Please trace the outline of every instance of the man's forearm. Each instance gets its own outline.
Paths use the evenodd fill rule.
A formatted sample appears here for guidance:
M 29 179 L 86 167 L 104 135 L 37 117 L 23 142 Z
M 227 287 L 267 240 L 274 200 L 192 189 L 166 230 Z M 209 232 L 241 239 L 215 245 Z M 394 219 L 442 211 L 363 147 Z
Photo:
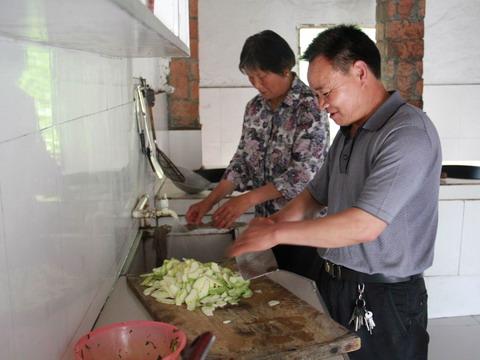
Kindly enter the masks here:
M 277 223 L 274 238 L 275 244 L 285 244 L 302 245 L 326 248 L 335 248 L 353 245 L 374 240 L 383 232 L 387 225 L 386 223 L 374 216 L 362 210 L 354 208 L 350 208 L 339 213 L 321 218 L 311 220 L 288 222 Z

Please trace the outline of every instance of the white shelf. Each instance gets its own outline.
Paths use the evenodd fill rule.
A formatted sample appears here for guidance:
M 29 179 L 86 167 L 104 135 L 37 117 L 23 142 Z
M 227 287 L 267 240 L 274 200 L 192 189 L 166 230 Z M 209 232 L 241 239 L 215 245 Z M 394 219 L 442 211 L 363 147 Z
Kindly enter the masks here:
M 189 48 L 138 0 L 16 0 L 3 5 L 0 14 L 0 35 L 11 38 L 52 46 L 87 51 L 109 56 L 128 57 L 182 57 L 189 56 Z

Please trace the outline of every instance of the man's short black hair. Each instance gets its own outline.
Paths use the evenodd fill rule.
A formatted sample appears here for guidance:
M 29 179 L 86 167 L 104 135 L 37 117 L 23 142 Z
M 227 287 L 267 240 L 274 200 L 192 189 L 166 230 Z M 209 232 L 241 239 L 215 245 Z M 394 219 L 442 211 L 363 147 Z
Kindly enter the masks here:
M 273 31 L 269 30 L 265 30 L 247 38 L 243 46 L 240 57 L 239 69 L 242 73 L 246 70 L 256 70 L 269 71 L 278 74 L 282 74 L 286 69 L 290 70 L 295 64 L 295 56 L 292 50 L 288 44 L 283 38 Z
M 364 61 L 368 66 L 377 79 L 381 79 L 381 60 L 380 53 L 374 42 L 362 31 L 356 25 L 339 25 L 330 28 L 320 33 L 311 43 L 303 54 L 302 59 L 306 60 L 309 62 L 313 61 L 317 56 L 323 56 L 332 62 L 333 67 L 343 72 L 347 72 L 350 67 L 355 61 L 360 60 Z

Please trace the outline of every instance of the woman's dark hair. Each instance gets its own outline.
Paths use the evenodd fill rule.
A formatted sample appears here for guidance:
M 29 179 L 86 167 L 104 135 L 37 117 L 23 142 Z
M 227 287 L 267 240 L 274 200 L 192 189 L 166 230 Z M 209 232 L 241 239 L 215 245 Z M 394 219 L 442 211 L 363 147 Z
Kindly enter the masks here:
M 323 56 L 332 62 L 333 67 L 345 73 L 355 61 L 360 60 L 364 61 L 368 66 L 377 79 L 381 79 L 381 59 L 379 51 L 374 42 L 362 31 L 356 25 L 339 25 L 328 29 L 319 34 L 311 43 L 301 58 L 310 62 L 319 55 Z
M 248 37 L 243 46 L 240 56 L 239 70 L 242 72 L 249 69 L 253 70 L 258 69 L 264 71 L 269 71 L 278 74 L 282 74 L 286 69 L 290 70 L 295 64 L 295 56 L 292 50 L 286 41 L 276 33 L 270 30 L 265 30 L 261 32 Z

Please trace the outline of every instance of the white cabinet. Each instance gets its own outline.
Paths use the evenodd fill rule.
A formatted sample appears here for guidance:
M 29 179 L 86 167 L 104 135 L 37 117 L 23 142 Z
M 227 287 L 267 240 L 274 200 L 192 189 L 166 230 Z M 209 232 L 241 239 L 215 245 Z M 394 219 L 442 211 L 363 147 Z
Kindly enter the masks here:
M 460 258 L 460 252 L 462 237 L 464 202 L 463 200 L 448 200 L 446 201 L 439 201 L 439 217 L 437 235 L 435 245 L 433 265 L 424 274 L 428 276 L 457 275 L 458 273 Z
M 464 218 L 462 242 L 461 246 L 460 267 L 460 275 L 480 275 L 480 263 L 479 259 L 480 251 L 480 200 L 465 200 Z
M 142 1 L 134 0 L 19 0 L 10 2 L 2 7 L 0 14 L 0 34 L 6 37 L 23 40 L 50 46 L 87 51 L 109 56 L 130 57 L 178 57 L 189 56 L 188 37 L 188 0 L 175 0 L 177 4 L 176 9 L 166 10 L 172 18 L 177 17 L 177 25 L 173 22 L 167 26 L 144 5 Z M 162 13 L 163 6 L 157 11 Z M 159 5 L 164 2 L 159 0 Z
M 480 306 L 478 300 L 480 293 L 480 262 L 477 257 L 480 252 L 480 223 L 479 219 L 480 209 L 480 199 L 468 197 L 464 198 L 458 197 L 458 193 L 452 191 L 449 197 L 457 196 L 457 200 L 439 200 L 439 221 L 433 266 L 425 272 L 427 288 L 429 293 L 429 316 L 434 318 L 438 317 L 461 316 L 480 313 Z M 462 196 L 467 192 L 471 195 L 478 190 L 472 187 L 461 192 Z
M 159 18 L 162 23 L 166 25 L 169 30 L 174 34 L 187 46 L 189 46 L 189 5 L 188 0 L 156 0 L 154 3 L 154 15 Z

